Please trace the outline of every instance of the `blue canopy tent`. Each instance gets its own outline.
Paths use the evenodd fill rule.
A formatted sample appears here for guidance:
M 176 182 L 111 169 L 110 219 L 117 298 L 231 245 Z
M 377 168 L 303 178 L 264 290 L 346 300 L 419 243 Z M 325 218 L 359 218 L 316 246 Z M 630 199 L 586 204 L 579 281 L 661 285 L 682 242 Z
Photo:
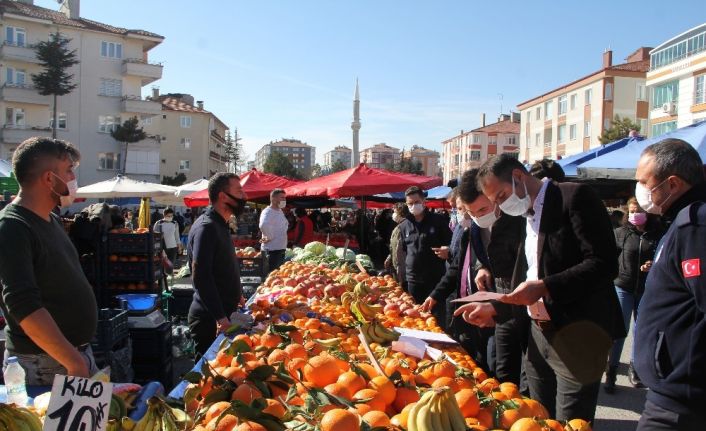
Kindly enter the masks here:
M 702 159 L 706 161 L 706 121 L 678 129 L 672 132 L 640 141 L 631 141 L 622 148 L 583 163 L 577 168 L 578 177 L 582 179 L 619 179 L 634 180 L 636 167 L 642 152 L 647 146 L 668 138 L 682 139 L 692 145 L 698 152 Z
M 575 177 L 577 176 L 577 168 L 584 163 L 624 147 L 633 141 L 639 141 L 644 139 L 644 137 L 637 137 L 633 138 L 624 138 L 578 154 L 555 161 L 562 167 L 566 176 Z
M 372 197 L 368 197 L 368 200 L 380 202 L 400 202 L 405 200 L 405 192 L 394 192 L 392 193 L 388 193 L 373 195 Z M 441 185 L 425 191 L 427 200 L 444 200 L 452 190 L 450 187 L 445 186 Z

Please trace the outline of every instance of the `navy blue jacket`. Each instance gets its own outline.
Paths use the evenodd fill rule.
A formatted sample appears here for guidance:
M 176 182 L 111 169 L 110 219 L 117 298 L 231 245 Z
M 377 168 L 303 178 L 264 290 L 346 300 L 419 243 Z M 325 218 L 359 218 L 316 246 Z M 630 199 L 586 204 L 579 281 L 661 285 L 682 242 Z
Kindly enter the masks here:
M 676 201 L 665 215 L 668 221 L 674 220 L 658 247 L 654 262 L 647 279 L 644 294 L 640 304 L 634 345 L 636 370 L 644 384 L 650 389 L 647 399 L 667 410 L 682 414 L 695 413 L 702 414 L 706 400 L 706 206 L 706 184 L 692 188 Z

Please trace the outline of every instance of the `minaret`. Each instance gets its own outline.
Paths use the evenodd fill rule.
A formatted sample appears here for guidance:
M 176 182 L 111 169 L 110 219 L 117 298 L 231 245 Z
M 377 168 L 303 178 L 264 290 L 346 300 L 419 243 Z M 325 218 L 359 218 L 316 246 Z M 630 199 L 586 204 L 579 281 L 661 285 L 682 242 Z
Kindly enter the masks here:
M 353 110 L 353 121 L 351 125 L 353 133 L 352 155 L 351 160 L 352 168 L 358 167 L 359 161 L 359 131 L 361 127 L 360 118 L 360 109 L 359 91 L 358 80 L 356 77 L 356 84 L 354 97 Z

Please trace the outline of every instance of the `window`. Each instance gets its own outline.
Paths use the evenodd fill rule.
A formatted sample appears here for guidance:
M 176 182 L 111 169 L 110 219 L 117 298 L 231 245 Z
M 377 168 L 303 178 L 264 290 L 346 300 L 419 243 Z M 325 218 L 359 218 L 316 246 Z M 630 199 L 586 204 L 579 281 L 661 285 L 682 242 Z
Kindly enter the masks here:
M 63 112 L 57 112 L 57 123 L 58 121 L 57 129 L 66 129 L 67 127 L 67 114 Z M 49 120 L 49 127 L 53 127 L 53 114 L 51 111 L 49 114 L 50 119 Z
M 577 136 L 577 128 L 576 124 L 571 124 L 569 128 L 569 138 L 571 141 L 576 140 Z
M 187 150 L 191 148 L 191 144 L 192 142 L 190 138 L 182 138 L 181 141 L 182 148 Z
M 480 135 L 476 134 L 474 134 L 473 137 L 473 143 L 476 144 L 480 143 Z
M 545 102 L 544 109 L 545 107 L 545 120 L 550 120 L 553 116 L 553 102 L 551 101 L 547 101 L 549 102 Z
M 675 102 L 678 100 L 679 90 L 679 82 L 675 80 L 658 86 L 654 87 L 652 97 L 653 100 L 652 105 L 652 109 L 661 109 L 662 106 L 667 103 Z
M 120 43 L 101 41 L 101 48 L 100 53 L 101 57 L 120 59 L 122 58 L 122 44 Z
M 26 33 L 24 28 L 12 27 L 6 27 L 5 41 L 8 45 L 12 45 L 22 47 L 26 47 Z
M 677 125 L 676 121 L 668 121 L 670 122 L 665 122 L 652 125 L 651 133 L 652 137 L 656 137 L 675 130 Z
M 695 85 L 694 104 L 701 104 L 706 103 L 706 96 L 705 82 L 706 75 L 700 75 L 695 78 Z
M 541 120 L 541 107 L 537 107 L 536 110 L 536 120 Z
M 514 136 L 508 136 L 506 139 L 506 145 L 511 146 L 515 146 L 516 144 L 516 136 L 512 135 Z
M 603 126 L 604 130 L 606 130 L 610 129 L 612 123 L 611 119 L 607 118 L 603 120 L 605 121 L 604 122 Z
M 99 132 L 104 133 L 109 133 L 115 130 L 120 123 L 120 117 L 118 116 L 106 115 L 108 116 L 99 116 Z
M 557 129 L 558 143 L 561 143 L 565 141 L 566 129 L 566 125 L 564 124 L 560 125 L 559 125 Z
M 25 112 L 23 108 L 12 108 L 8 107 L 6 110 L 6 120 L 5 122 L 6 126 L 19 127 L 25 126 Z
M 570 97 L 570 109 L 572 110 L 576 109 L 577 99 L 577 94 L 572 94 Z
M 613 84 L 611 83 L 607 83 L 605 84 L 604 93 L 604 100 L 612 100 L 613 98 Z
M 489 136 L 488 139 L 488 145 L 497 145 L 497 137 L 496 135 L 494 136 Z
M 16 86 L 24 86 L 26 82 L 26 71 L 22 69 L 17 69 L 10 67 L 6 67 L 6 84 Z
M 152 117 L 147 117 L 142 120 L 143 125 L 146 126 L 152 125 Z
M 567 110 L 567 97 L 568 96 L 564 95 L 559 97 L 558 102 L 558 115 L 562 115 L 566 114 Z
M 584 137 L 590 137 L 591 135 L 591 123 L 590 121 L 586 121 L 585 123 L 584 121 Z
M 186 170 L 190 170 L 190 160 L 180 160 L 179 165 L 179 170 L 185 171 Z
M 473 150 L 472 152 L 471 150 L 470 157 L 471 161 L 479 161 L 481 157 L 481 152 L 477 150 Z
M 98 162 L 99 169 L 104 170 L 121 170 L 121 155 L 118 153 L 98 153 Z
M 544 130 L 544 146 L 546 147 L 550 147 L 552 143 L 553 133 L 553 132 L 552 128 L 547 128 L 545 129 Z
M 118 79 L 109 79 L 101 78 L 100 83 L 99 95 L 103 96 L 118 97 L 122 97 L 122 80 Z
M 535 146 L 539 146 L 539 145 L 541 141 L 541 135 L 540 133 L 536 133 L 535 136 Z
M 638 120 L 640 127 L 640 134 L 644 135 L 647 133 L 648 127 L 648 120 L 646 119 L 638 119 Z
M 585 105 L 590 105 L 592 101 L 592 89 L 586 89 L 584 93 L 585 101 Z
M 640 101 L 646 101 L 647 99 L 646 87 L 645 84 L 637 83 L 636 86 L 636 99 Z
M 180 116 L 180 127 L 185 128 L 190 128 L 192 123 L 191 118 L 190 116 Z

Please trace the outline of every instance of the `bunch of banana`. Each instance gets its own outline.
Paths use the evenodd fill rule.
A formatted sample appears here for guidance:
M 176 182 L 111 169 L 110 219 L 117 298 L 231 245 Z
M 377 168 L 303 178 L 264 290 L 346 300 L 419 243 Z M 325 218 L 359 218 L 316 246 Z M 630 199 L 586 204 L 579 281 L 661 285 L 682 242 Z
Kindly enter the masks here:
M 369 323 L 366 322 L 362 324 L 360 329 L 368 343 L 372 343 L 383 344 L 398 340 L 400 336 L 398 332 L 387 328 L 379 322 L 374 320 Z
M 346 308 L 350 308 L 351 305 L 355 300 L 356 299 L 352 291 L 346 291 L 341 297 L 341 305 L 342 305 Z
M 466 431 L 466 426 L 465 421 L 451 389 L 447 387 L 436 389 L 431 389 L 427 391 L 410 411 L 408 416 L 407 431 Z
M 176 431 L 184 428 L 187 419 L 186 414 L 179 410 L 173 409 L 155 396 L 147 400 L 148 405 L 148 409 L 144 417 L 137 422 L 132 429 L 134 431 Z
M 5 430 L 34 431 L 42 431 L 42 423 L 39 417 L 33 412 L 27 409 L 13 405 L 0 404 L 0 429 Z
M 353 290 L 354 295 L 360 298 L 364 297 L 372 292 L 371 288 L 367 286 L 364 282 L 360 282 L 355 285 L 355 286 Z
M 352 314 L 362 322 L 366 322 L 374 319 L 378 315 L 384 311 L 382 305 L 371 305 L 364 301 L 358 300 L 354 300 L 350 305 L 350 307 Z

